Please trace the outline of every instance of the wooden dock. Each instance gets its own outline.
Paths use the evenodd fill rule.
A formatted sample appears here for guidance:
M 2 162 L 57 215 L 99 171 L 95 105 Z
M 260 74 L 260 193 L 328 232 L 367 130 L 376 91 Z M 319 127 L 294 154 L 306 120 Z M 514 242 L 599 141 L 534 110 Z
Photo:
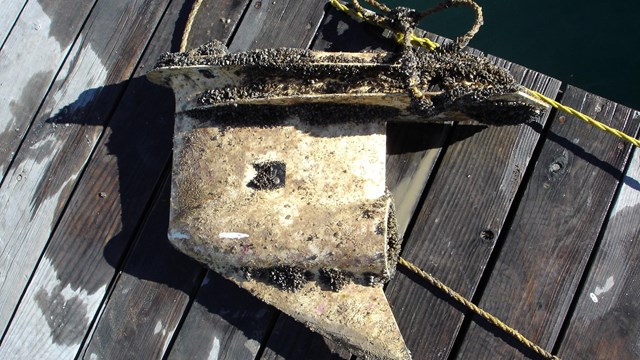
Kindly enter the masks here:
M 192 1 L 175 0 L 5 0 L 0 11 L 0 313 L 1 359 L 349 359 L 351 355 L 174 250 L 167 242 L 169 173 L 172 148 L 173 98 L 171 91 L 151 84 L 144 77 L 162 53 L 177 50 Z M 494 128 L 449 125 L 389 124 L 387 184 L 395 195 L 404 243 L 402 255 L 563 359 L 637 359 L 640 352 L 640 154 L 624 142 L 556 111 L 530 125 Z M 356 22 L 326 5 L 326 0 L 205 0 L 191 35 L 191 48 L 215 38 L 226 42 L 232 51 L 272 47 L 299 47 L 333 51 L 354 51 L 379 48 L 391 50 L 397 45 L 380 37 L 381 30 Z M 422 280 L 401 269 L 385 290 L 414 359 L 470 359 L 535 358 L 533 354 L 492 326 L 468 314 Z M 504 60 L 495 59 L 525 85 L 630 134 L 637 134 L 640 123 L 638 112 Z

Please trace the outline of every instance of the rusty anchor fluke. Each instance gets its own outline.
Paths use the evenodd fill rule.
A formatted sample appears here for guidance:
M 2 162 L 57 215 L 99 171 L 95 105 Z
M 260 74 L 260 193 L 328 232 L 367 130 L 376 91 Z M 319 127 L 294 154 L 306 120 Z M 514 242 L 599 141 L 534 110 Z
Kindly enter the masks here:
M 431 53 L 403 52 L 333 53 L 296 49 L 270 49 L 230 54 L 220 42 L 214 42 L 188 52 L 164 55 L 147 78 L 175 90 L 176 106 L 169 239 L 174 246 L 319 333 L 342 344 L 357 355 L 382 359 L 411 359 L 383 291 L 383 284 L 393 276 L 400 248 L 391 196 L 385 186 L 386 121 L 452 121 L 498 125 L 520 123 L 539 116 L 546 106 L 527 95 L 505 70 L 495 67 L 486 60 L 445 46 Z

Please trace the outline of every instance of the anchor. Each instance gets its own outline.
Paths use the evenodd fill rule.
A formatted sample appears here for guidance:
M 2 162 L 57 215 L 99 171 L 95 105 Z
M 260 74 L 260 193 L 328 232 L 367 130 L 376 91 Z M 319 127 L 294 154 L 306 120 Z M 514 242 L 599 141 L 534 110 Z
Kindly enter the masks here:
M 394 274 L 401 244 L 397 231 L 392 197 L 385 185 L 386 123 L 390 121 L 437 122 L 453 121 L 463 124 L 510 125 L 531 121 L 547 110 L 547 105 L 529 95 L 506 70 L 496 67 L 487 60 L 453 47 L 442 46 L 429 53 L 407 48 L 400 52 L 333 53 L 300 49 L 267 49 L 231 54 L 221 42 L 213 42 L 190 51 L 164 55 L 148 76 L 151 81 L 174 89 L 176 104 L 169 239 L 173 246 L 317 332 L 365 358 L 411 359 L 382 288 Z

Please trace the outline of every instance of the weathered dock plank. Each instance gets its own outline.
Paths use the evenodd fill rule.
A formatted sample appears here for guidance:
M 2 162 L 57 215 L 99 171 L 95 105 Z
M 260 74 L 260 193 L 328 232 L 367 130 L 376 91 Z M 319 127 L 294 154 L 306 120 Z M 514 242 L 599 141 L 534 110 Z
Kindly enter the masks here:
M 324 338 L 320 335 L 312 332 L 301 323 L 297 321 L 285 314 L 280 314 L 270 336 L 260 360 L 267 360 L 302 359 L 310 360 L 349 359 L 351 354 L 330 340 Z
M 27 3 L 0 52 L 0 115 L 0 178 L 4 179 L 10 163 L 26 133 L 49 87 L 70 50 L 79 32 L 95 1 L 78 2 L 70 1 L 40 0 Z
M 465 296 L 470 297 L 474 294 L 524 174 L 540 136 L 539 132 L 546 119 L 528 125 L 490 128 L 460 125 L 454 128 L 450 142 L 418 215 L 414 227 L 405 243 L 402 256 L 429 272 Z M 416 281 L 416 277 L 399 274 L 388 286 L 387 291 L 400 327 L 415 359 L 447 357 L 463 319 L 463 314 L 449 303 L 443 300 L 421 281 Z M 513 64 L 497 59 L 498 64 L 509 69 L 520 83 L 554 97 L 559 88 L 560 82 Z
M 575 119 L 559 113 L 554 119 L 514 217 L 506 235 L 495 264 L 491 271 L 479 305 L 504 321 L 544 348 L 551 349 L 560 330 L 614 195 L 630 152 L 630 146 L 619 139 Z M 472 357 L 487 358 L 519 358 L 532 355 L 525 349 L 494 333 L 492 328 L 474 317 L 456 355 L 461 359 Z M 635 134 L 639 124 L 631 120 L 632 110 L 569 86 L 565 92 L 561 102 L 625 132 Z
M 166 350 L 188 303 L 189 296 L 194 286 L 200 281 L 204 271 L 198 263 L 175 250 L 166 240 L 169 218 L 169 204 L 170 182 L 167 177 L 163 187 L 162 195 L 153 207 L 148 222 L 131 252 L 130 256 L 109 297 L 108 304 L 100 314 L 97 326 L 93 328 L 80 354 L 82 358 L 91 359 L 160 359 Z
M 149 83 L 144 76 L 162 53 L 170 51 L 173 37 L 182 28 L 175 28 L 188 5 L 173 1 L 168 9 L 123 96 L 81 179 L 66 211 L 50 242 L 5 336 L 0 353 L 28 346 L 30 357 L 44 358 L 48 356 L 74 357 L 78 350 L 80 343 L 105 296 L 132 239 L 171 153 L 174 115 L 173 94 L 170 90 Z M 220 38 L 228 37 L 244 8 L 244 4 L 233 4 L 229 1 L 215 3 L 212 11 L 234 21 L 222 24 L 213 33 Z M 67 287 L 75 290 L 78 296 L 64 301 L 57 301 Z M 56 346 L 56 338 L 75 339 L 61 349 Z M 43 297 L 43 289 L 55 288 Z M 65 324 L 59 328 L 52 328 L 51 324 Z M 83 269 L 82 275 L 78 274 L 78 269 Z M 74 312 L 83 313 L 78 317 Z
M 0 258 L 1 290 L 3 295 L 0 299 L 0 329 L 4 330 L 67 202 L 72 190 L 125 86 L 124 80 L 130 77 L 134 67 L 166 8 L 168 1 L 105 1 L 97 4 L 81 35 L 83 40 L 75 43 L 74 47 L 37 117 L 0 190 L 0 238 L 2 242 L 2 254 Z M 94 196 L 85 201 L 96 201 Z
M 233 40 L 229 47 L 230 52 L 245 51 L 249 49 L 256 49 L 268 47 L 308 47 L 308 43 L 313 39 L 320 22 L 319 18 L 323 12 L 326 1 L 313 0 L 305 2 L 279 1 L 269 1 L 253 0 L 248 8 Z
M 300 359 L 315 360 L 342 360 L 351 358 L 351 353 L 331 340 L 325 338 L 309 329 L 304 325 L 285 314 L 279 313 L 273 329 L 268 338 L 264 343 L 264 351 L 259 359 L 264 360 Z
M 168 360 L 212 359 L 227 360 L 242 359 L 251 359 L 255 358 L 278 313 L 274 308 L 268 306 L 233 283 L 210 270 L 201 285 L 196 298 L 188 313 L 186 319 L 168 356 Z
M 0 50 L 16 21 L 22 10 L 27 2 L 27 0 L 4 0 L 0 9 Z
M 223 0 L 219 1 L 203 1 L 196 15 L 187 40 L 187 49 L 192 49 L 215 39 L 225 43 L 229 42 L 231 36 L 240 24 L 240 20 L 250 3 L 250 0 Z M 176 24 L 177 26 L 174 30 L 174 39 L 171 52 L 179 51 L 179 46 L 184 34 L 183 24 L 178 22 L 182 21 L 186 22 L 189 13 L 192 9 L 192 1 L 182 1 L 181 17 Z
M 172 312 L 167 311 L 147 314 L 138 318 L 135 326 L 128 323 L 128 310 L 120 305 L 124 302 L 133 302 L 140 288 L 162 308 L 186 309 L 189 301 L 189 294 L 201 287 L 206 289 L 206 276 L 202 283 L 180 292 L 163 286 L 163 278 L 155 278 L 155 287 L 138 274 L 130 274 L 125 267 L 124 274 L 114 286 L 114 293 L 123 293 L 119 299 L 110 298 L 103 308 L 92 333 L 101 333 L 103 339 L 113 339 L 117 336 L 117 343 L 107 341 L 89 342 L 81 352 L 88 356 L 92 353 L 112 354 L 115 358 L 127 355 L 106 347 L 122 347 L 130 349 L 145 349 L 152 346 L 146 342 L 156 342 L 157 347 L 166 345 L 165 339 L 130 337 L 121 338 L 117 335 L 124 331 L 135 332 L 143 332 L 147 328 L 154 328 L 159 322 L 169 332 L 178 328 L 179 317 L 174 317 Z M 181 357 L 180 349 L 192 349 L 192 344 L 212 344 L 212 351 L 219 349 L 218 355 L 232 358 L 247 355 L 247 351 L 259 351 L 251 342 L 249 350 L 243 344 L 241 348 L 237 340 L 244 335 L 237 328 L 230 330 L 224 321 L 217 321 L 217 317 L 198 318 L 198 312 L 205 308 L 209 311 L 222 304 L 214 298 L 206 296 L 206 290 L 202 295 L 198 293 L 195 300 L 202 306 L 193 306 L 189 309 L 195 309 L 194 315 L 185 312 L 184 324 L 175 343 L 179 345 L 176 351 L 171 351 L 171 357 Z M 322 17 L 322 10 L 320 6 L 317 13 L 306 13 L 307 17 L 293 16 L 303 4 L 294 1 L 278 3 L 282 7 L 281 11 L 273 11 L 273 7 L 263 9 L 269 18 L 262 23 L 265 28 L 264 34 L 269 34 L 268 28 L 273 25 L 281 29 L 305 29 L 306 24 L 318 24 Z M 289 30 L 289 36 L 282 38 L 281 43 L 275 43 L 271 37 L 254 38 L 251 42 L 252 46 L 263 47 L 286 46 L 293 47 L 307 47 L 314 33 L 305 33 L 299 37 Z M 178 253 L 173 249 L 165 249 L 149 245 L 137 247 L 130 252 L 127 263 L 141 258 L 152 257 L 171 257 L 163 252 Z M 263 308 L 261 312 L 266 320 L 274 314 L 274 309 L 261 302 L 253 301 Z M 273 323 L 266 321 L 253 328 L 257 332 L 268 332 Z M 155 267 L 161 267 L 161 263 L 147 264 L 146 272 L 153 274 Z M 232 331 L 216 342 L 216 331 Z M 200 327 L 193 326 L 192 321 L 197 321 L 208 328 L 207 332 L 199 331 Z M 251 300 L 236 299 L 236 309 L 242 310 L 241 305 Z M 252 297 L 247 292 L 239 291 L 238 296 Z M 202 271 L 201 267 L 188 270 L 198 274 Z M 239 32 L 232 42 L 242 38 Z M 245 15 L 243 21 L 253 21 Z M 147 225 L 156 228 L 159 223 Z M 121 289 L 127 289 L 126 295 Z M 255 2 L 249 5 L 255 7 Z M 161 239 L 167 239 L 164 234 Z
M 566 329 L 564 338 L 560 344 L 558 353 L 561 358 L 624 359 L 640 359 L 640 349 L 637 342 L 640 337 L 640 321 L 638 317 L 640 306 L 640 248 L 638 244 L 640 237 L 640 152 L 636 149 L 624 179 L 622 188 L 616 199 L 595 257 L 581 291 L 577 296 L 577 304 Z

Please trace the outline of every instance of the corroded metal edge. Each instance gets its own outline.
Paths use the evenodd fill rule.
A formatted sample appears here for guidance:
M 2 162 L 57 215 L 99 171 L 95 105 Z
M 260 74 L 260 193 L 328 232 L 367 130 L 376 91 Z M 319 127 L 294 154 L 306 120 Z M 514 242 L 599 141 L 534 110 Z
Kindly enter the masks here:
M 356 53 L 335 53 L 297 49 L 266 49 L 230 54 L 222 43 L 214 42 L 185 53 L 167 54 L 148 76 L 151 81 L 173 87 L 187 86 L 178 104 L 178 111 L 215 106 L 236 105 L 283 105 L 317 103 L 344 103 L 391 107 L 397 111 L 390 121 L 442 122 L 447 120 L 452 121 L 504 125 L 526 122 L 541 115 L 548 105 L 528 95 L 506 70 L 496 66 L 484 58 L 446 47 L 428 53 L 408 51 L 403 55 L 386 52 Z

